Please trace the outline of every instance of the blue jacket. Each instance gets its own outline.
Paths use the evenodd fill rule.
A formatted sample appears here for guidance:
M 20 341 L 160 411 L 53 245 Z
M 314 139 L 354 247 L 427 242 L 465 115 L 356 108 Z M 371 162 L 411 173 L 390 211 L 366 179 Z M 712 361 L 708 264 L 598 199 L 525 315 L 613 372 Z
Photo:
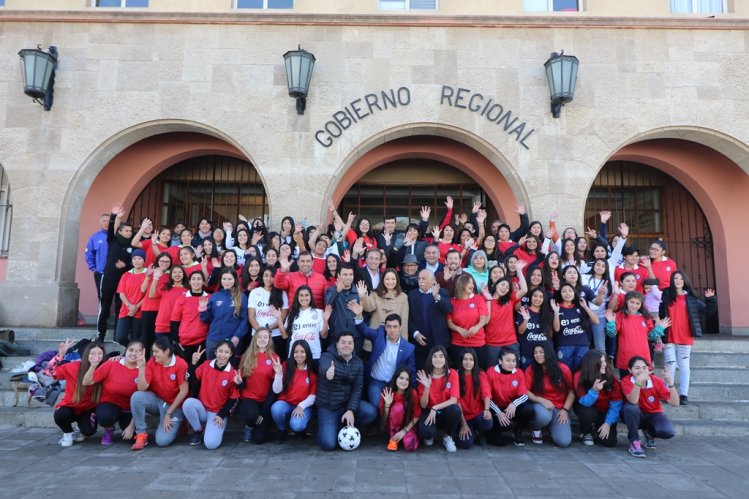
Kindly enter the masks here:
M 90 271 L 103 273 L 107 258 L 107 251 L 108 247 L 107 240 L 107 231 L 102 229 L 92 234 L 88 241 L 84 252 L 86 262 Z
M 242 302 L 239 315 L 235 316 L 235 306 L 229 290 L 221 289 L 210 296 L 207 306 L 207 310 L 200 313 L 200 321 L 211 324 L 210 325 L 207 337 L 208 341 L 219 341 L 223 339 L 230 339 L 234 336 L 240 339 L 247 333 L 248 327 L 248 306 L 247 297 L 241 294 L 241 298 Z
M 357 330 L 368 339 L 372 341 L 373 345 L 371 354 L 365 365 L 365 376 L 369 379 L 371 372 L 373 366 L 383 353 L 387 345 L 387 334 L 383 325 L 375 329 L 368 327 L 363 320 L 355 325 Z M 411 378 L 415 379 L 415 346 L 401 337 L 399 341 L 399 347 L 398 354 L 396 358 L 396 367 L 404 363 L 409 369 L 411 374 Z
M 440 301 L 435 301 L 431 299 L 427 317 L 422 316 L 420 300 L 420 290 L 416 289 L 408 293 L 409 311 L 409 334 L 412 339 L 415 332 L 419 331 L 433 341 L 433 345 L 441 345 L 447 348 L 451 347 L 451 336 L 447 324 L 446 315 L 452 312 L 453 310 L 449 294 L 446 289 L 440 288 Z M 427 320 L 431 328 L 431 338 L 424 333 Z

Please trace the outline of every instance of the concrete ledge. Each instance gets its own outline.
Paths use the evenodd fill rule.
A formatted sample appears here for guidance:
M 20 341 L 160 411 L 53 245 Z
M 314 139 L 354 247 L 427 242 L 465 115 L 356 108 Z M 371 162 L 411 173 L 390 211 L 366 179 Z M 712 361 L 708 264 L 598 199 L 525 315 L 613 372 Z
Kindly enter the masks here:
M 78 303 L 80 291 L 75 283 L 43 282 L 35 282 L 5 281 L 0 284 L 0 321 L 8 326 L 39 326 L 43 327 L 74 326 L 77 320 Z

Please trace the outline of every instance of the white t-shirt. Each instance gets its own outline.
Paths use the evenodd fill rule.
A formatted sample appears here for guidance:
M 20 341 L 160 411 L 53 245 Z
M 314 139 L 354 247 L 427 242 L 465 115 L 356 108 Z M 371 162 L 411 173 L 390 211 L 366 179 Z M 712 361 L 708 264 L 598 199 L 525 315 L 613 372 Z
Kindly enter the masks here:
M 311 307 L 306 310 L 300 310 L 299 315 L 294 322 L 293 330 L 289 332 L 289 358 L 292 358 L 291 348 L 295 341 L 300 340 L 306 340 L 310 347 L 313 359 L 319 360 L 321 353 L 320 333 L 323 327 L 323 310 L 317 309 Z
M 249 295 L 248 302 L 248 308 L 255 308 L 255 319 L 260 326 L 266 326 L 276 322 L 276 318 L 271 314 L 269 301 L 270 297 L 270 292 L 261 287 L 259 287 L 252 290 Z M 289 309 L 287 294 L 284 290 L 283 295 L 283 304 L 282 309 Z M 280 330 L 277 328 L 271 331 L 273 338 L 281 335 Z M 255 331 L 253 331 L 253 336 Z

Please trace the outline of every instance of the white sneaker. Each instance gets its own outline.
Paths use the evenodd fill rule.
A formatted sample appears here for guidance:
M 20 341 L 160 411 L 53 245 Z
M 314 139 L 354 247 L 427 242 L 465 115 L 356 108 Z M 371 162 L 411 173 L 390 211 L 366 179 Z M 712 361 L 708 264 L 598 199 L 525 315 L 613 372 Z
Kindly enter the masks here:
M 452 453 L 457 451 L 456 445 L 455 444 L 451 436 L 447 435 L 443 438 L 443 444 L 447 451 L 447 452 Z
M 28 360 L 22 364 L 11 370 L 11 373 L 15 374 L 28 372 L 30 368 L 31 370 L 35 365 L 34 361 Z
M 75 427 L 72 436 L 73 441 L 78 442 L 82 442 L 86 440 L 86 436 L 81 433 L 78 427 Z
M 584 445 L 589 446 L 593 446 L 594 444 L 594 439 L 592 435 L 590 434 L 585 434 L 581 435 L 581 440 Z
M 434 439 L 432 438 L 426 438 L 428 439 L 424 439 L 424 444 L 429 447 L 434 445 Z
M 73 433 L 63 433 L 63 437 L 59 440 L 59 444 L 63 447 L 69 447 L 73 445 Z

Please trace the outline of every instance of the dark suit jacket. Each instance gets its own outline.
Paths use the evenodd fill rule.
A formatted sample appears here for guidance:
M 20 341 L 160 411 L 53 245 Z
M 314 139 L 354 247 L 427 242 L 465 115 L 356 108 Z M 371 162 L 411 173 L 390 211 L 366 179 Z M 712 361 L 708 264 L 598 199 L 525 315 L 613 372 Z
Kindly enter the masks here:
M 356 325 L 358 331 L 368 339 L 372 341 L 373 345 L 371 354 L 365 365 L 365 375 L 369 380 L 372 368 L 375 363 L 383 353 L 387 344 L 387 334 L 383 325 L 375 329 L 368 327 L 363 321 Z M 406 340 L 401 337 L 399 341 L 399 348 L 396 360 L 396 366 L 403 364 L 407 365 L 411 372 L 412 378 L 415 378 L 415 347 Z
M 447 347 L 451 346 L 451 336 L 447 325 L 446 314 L 452 312 L 452 306 L 449 293 L 446 289 L 441 288 L 440 293 L 441 299 L 438 301 L 431 300 L 428 311 L 428 317 L 423 317 L 420 302 L 420 296 L 421 291 L 418 289 L 411 291 L 408 296 L 409 306 L 409 333 L 413 339 L 414 332 L 418 331 L 428 337 L 424 331 L 424 325 L 428 323 L 431 327 L 432 335 L 431 334 L 434 345 L 441 345 Z

